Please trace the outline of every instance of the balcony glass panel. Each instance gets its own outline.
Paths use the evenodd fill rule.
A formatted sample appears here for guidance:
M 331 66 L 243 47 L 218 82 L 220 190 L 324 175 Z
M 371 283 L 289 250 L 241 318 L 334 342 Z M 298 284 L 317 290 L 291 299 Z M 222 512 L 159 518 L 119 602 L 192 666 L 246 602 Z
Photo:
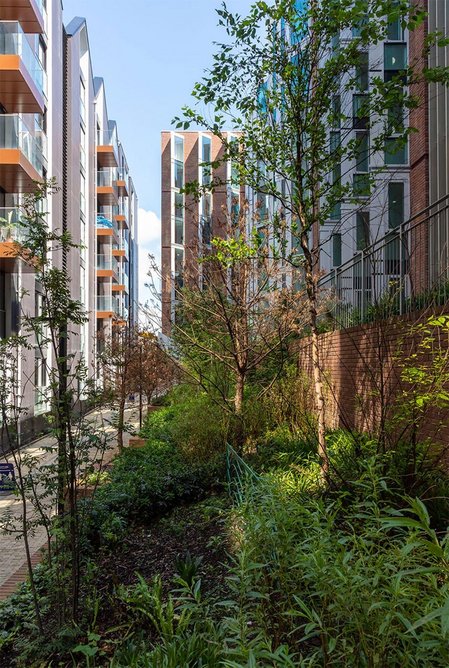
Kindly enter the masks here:
M 97 171 L 97 187 L 112 187 L 113 183 L 116 178 L 116 174 L 115 170 L 111 169 L 101 169 Z
M 111 255 L 101 254 L 97 254 L 97 269 L 102 270 L 113 270 L 117 275 L 119 271 L 118 263 L 116 258 Z
M 32 131 L 26 123 L 21 115 L 15 114 L 0 115 L 0 149 L 19 149 L 33 166 L 40 176 L 43 176 L 43 170 L 46 163 L 45 154 L 46 138 L 44 132 L 41 130 Z
M 0 55 L 18 55 L 22 60 L 33 81 L 41 93 L 45 93 L 45 74 L 43 68 L 36 55 L 33 51 L 27 38 L 18 22 L 0 22 Z
M 23 243 L 26 236 L 24 226 L 21 222 L 21 211 L 17 208 L 6 208 L 0 207 L 0 242 L 18 242 Z
M 110 295 L 98 295 L 97 298 L 97 311 L 110 311 L 108 312 L 114 311 L 114 298 Z

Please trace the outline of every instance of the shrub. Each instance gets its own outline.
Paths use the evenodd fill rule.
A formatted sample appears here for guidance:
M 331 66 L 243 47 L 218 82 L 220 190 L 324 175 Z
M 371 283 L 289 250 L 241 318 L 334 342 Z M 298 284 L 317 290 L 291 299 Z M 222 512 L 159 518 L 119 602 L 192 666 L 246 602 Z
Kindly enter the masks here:
M 114 541 L 121 537 L 129 521 L 136 520 L 145 522 L 168 511 L 176 505 L 185 502 L 200 500 L 214 485 L 220 485 L 223 478 L 223 459 L 219 458 L 202 463 L 189 462 L 173 444 L 161 441 L 153 441 L 140 450 L 126 450 L 113 462 L 108 484 L 98 488 L 92 504 L 89 532 L 92 538 Z
M 291 485 L 292 474 L 270 474 L 248 488 L 246 501 L 240 506 L 236 520 L 242 533 L 239 563 L 234 567 L 233 577 L 241 584 L 242 596 L 252 608 L 253 624 L 277 645 L 285 641 L 301 651 L 304 662 L 296 665 L 354 666 L 446 666 L 449 662 L 449 626 L 446 621 L 449 604 L 449 543 L 447 537 L 440 541 L 432 529 L 426 507 L 418 500 L 406 499 L 406 508 L 399 510 L 405 501 L 388 488 L 388 480 L 381 475 L 383 461 L 373 458 L 365 461 L 363 474 L 350 483 L 356 494 L 351 497 L 347 490 L 325 496 L 316 493 L 312 498 L 308 481 Z

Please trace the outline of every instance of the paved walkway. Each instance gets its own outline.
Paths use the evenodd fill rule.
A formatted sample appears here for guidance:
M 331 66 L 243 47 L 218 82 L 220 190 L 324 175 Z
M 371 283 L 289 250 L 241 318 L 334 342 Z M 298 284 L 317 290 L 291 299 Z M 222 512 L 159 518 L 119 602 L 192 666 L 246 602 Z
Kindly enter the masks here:
M 26 579 L 27 574 L 24 542 L 22 538 L 17 538 L 15 534 L 0 534 L 0 600 L 6 598 L 16 589 L 18 584 Z M 56 454 L 48 452 L 44 449 L 55 444 L 55 439 L 49 436 L 45 436 L 22 449 L 22 456 L 28 454 L 39 459 L 42 464 L 50 464 L 55 458 Z M 10 515 L 18 521 L 22 514 L 22 504 L 19 498 L 12 494 L 0 496 L 0 525 L 4 525 Z M 95 411 L 89 417 L 97 427 L 103 426 L 104 430 L 111 435 L 111 449 L 105 453 L 105 459 L 109 460 L 117 453 L 117 447 L 115 439 L 115 430 L 110 424 L 110 411 Z M 34 535 L 29 538 L 30 546 L 34 564 L 39 562 L 41 554 L 41 549 L 46 545 L 46 534 L 43 527 L 38 527 Z M 138 411 L 132 407 L 126 410 L 126 422 L 138 427 Z M 34 516 L 34 511 L 30 503 L 26 508 L 31 520 Z M 128 445 L 130 434 L 124 434 L 124 446 Z M 5 460 L 13 464 L 13 458 L 10 454 Z

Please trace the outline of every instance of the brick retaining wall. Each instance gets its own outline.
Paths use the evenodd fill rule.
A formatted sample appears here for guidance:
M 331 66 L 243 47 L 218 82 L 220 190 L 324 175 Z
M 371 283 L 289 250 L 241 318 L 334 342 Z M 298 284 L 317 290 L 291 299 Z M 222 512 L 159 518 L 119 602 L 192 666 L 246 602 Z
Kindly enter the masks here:
M 418 351 L 420 363 L 431 364 L 432 350 L 421 351 L 418 346 L 424 335 L 412 330 L 417 324 L 426 321 L 426 314 L 393 318 L 389 320 L 326 333 L 320 336 L 321 363 L 325 373 L 327 425 L 332 428 L 342 427 L 375 434 L 383 420 L 390 420 L 397 411 L 399 398 L 406 387 L 401 378 L 401 361 Z M 447 412 L 435 409 L 427 414 L 420 436 L 429 436 L 449 445 L 449 417 Z M 296 344 L 299 368 L 311 378 L 312 371 L 310 339 L 304 338 Z M 449 337 L 447 332 L 441 335 L 442 350 L 449 350 Z

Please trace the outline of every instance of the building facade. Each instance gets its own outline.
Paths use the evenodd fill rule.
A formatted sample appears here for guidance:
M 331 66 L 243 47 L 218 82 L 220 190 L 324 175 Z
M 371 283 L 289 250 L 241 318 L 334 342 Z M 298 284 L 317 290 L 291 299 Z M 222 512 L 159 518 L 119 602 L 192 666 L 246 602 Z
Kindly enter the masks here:
M 77 18 L 64 26 L 61 0 L 6 0 L 0 4 L 0 337 L 21 332 L 21 316 L 39 315 L 42 298 L 33 268 L 14 256 L 12 241 L 20 241 L 21 204 L 25 195 L 34 192 L 36 182 L 54 177 L 58 190 L 45 204 L 49 229 L 69 232 L 76 247 L 64 258 L 57 251 L 52 254 L 53 265 L 67 268 L 73 298 L 80 301 L 89 315 L 88 323 L 74 328 L 69 340 L 69 352 L 75 360 L 83 360 L 90 374 L 94 377 L 97 346 L 97 330 L 106 323 L 111 333 L 113 324 L 127 324 L 136 320 L 136 266 L 132 265 L 137 239 L 137 200 L 122 147 L 117 141 L 112 148 L 115 161 L 106 177 L 109 146 L 117 137 L 115 124 L 105 116 L 104 86 L 93 77 L 86 20 Z M 43 417 L 49 409 L 48 370 L 53 363 L 51 350 L 42 350 L 36 345 L 21 352 L 17 359 L 19 382 L 18 395 L 22 410 L 21 435 L 23 443 L 41 430 L 45 422 Z M 99 232 L 106 203 L 117 208 L 110 221 L 114 233 L 104 243 Z M 107 260 L 116 271 L 105 279 L 100 273 Z M 106 316 L 99 295 L 108 299 Z M 105 192 L 106 185 L 112 189 L 113 196 Z M 106 130 L 112 141 L 104 140 Z M 134 254 L 127 252 L 130 245 Z
M 231 164 L 223 160 L 224 150 L 222 141 L 210 132 L 162 132 L 162 163 L 161 237 L 162 295 L 162 332 L 166 335 L 170 334 L 172 323 L 176 321 L 177 292 L 191 281 L 201 284 L 202 278 L 201 264 L 197 259 L 207 253 L 211 246 L 211 237 L 224 235 L 227 214 L 233 206 L 237 206 L 242 195 L 238 186 L 231 183 Z M 216 184 L 212 192 L 204 192 L 197 202 L 193 196 L 183 194 L 182 190 L 187 183 L 197 182 L 201 185 L 208 186 L 213 179 Z M 229 142 L 239 135 L 229 132 L 224 132 L 225 140 Z M 217 163 L 217 168 L 212 170 L 208 163 Z

